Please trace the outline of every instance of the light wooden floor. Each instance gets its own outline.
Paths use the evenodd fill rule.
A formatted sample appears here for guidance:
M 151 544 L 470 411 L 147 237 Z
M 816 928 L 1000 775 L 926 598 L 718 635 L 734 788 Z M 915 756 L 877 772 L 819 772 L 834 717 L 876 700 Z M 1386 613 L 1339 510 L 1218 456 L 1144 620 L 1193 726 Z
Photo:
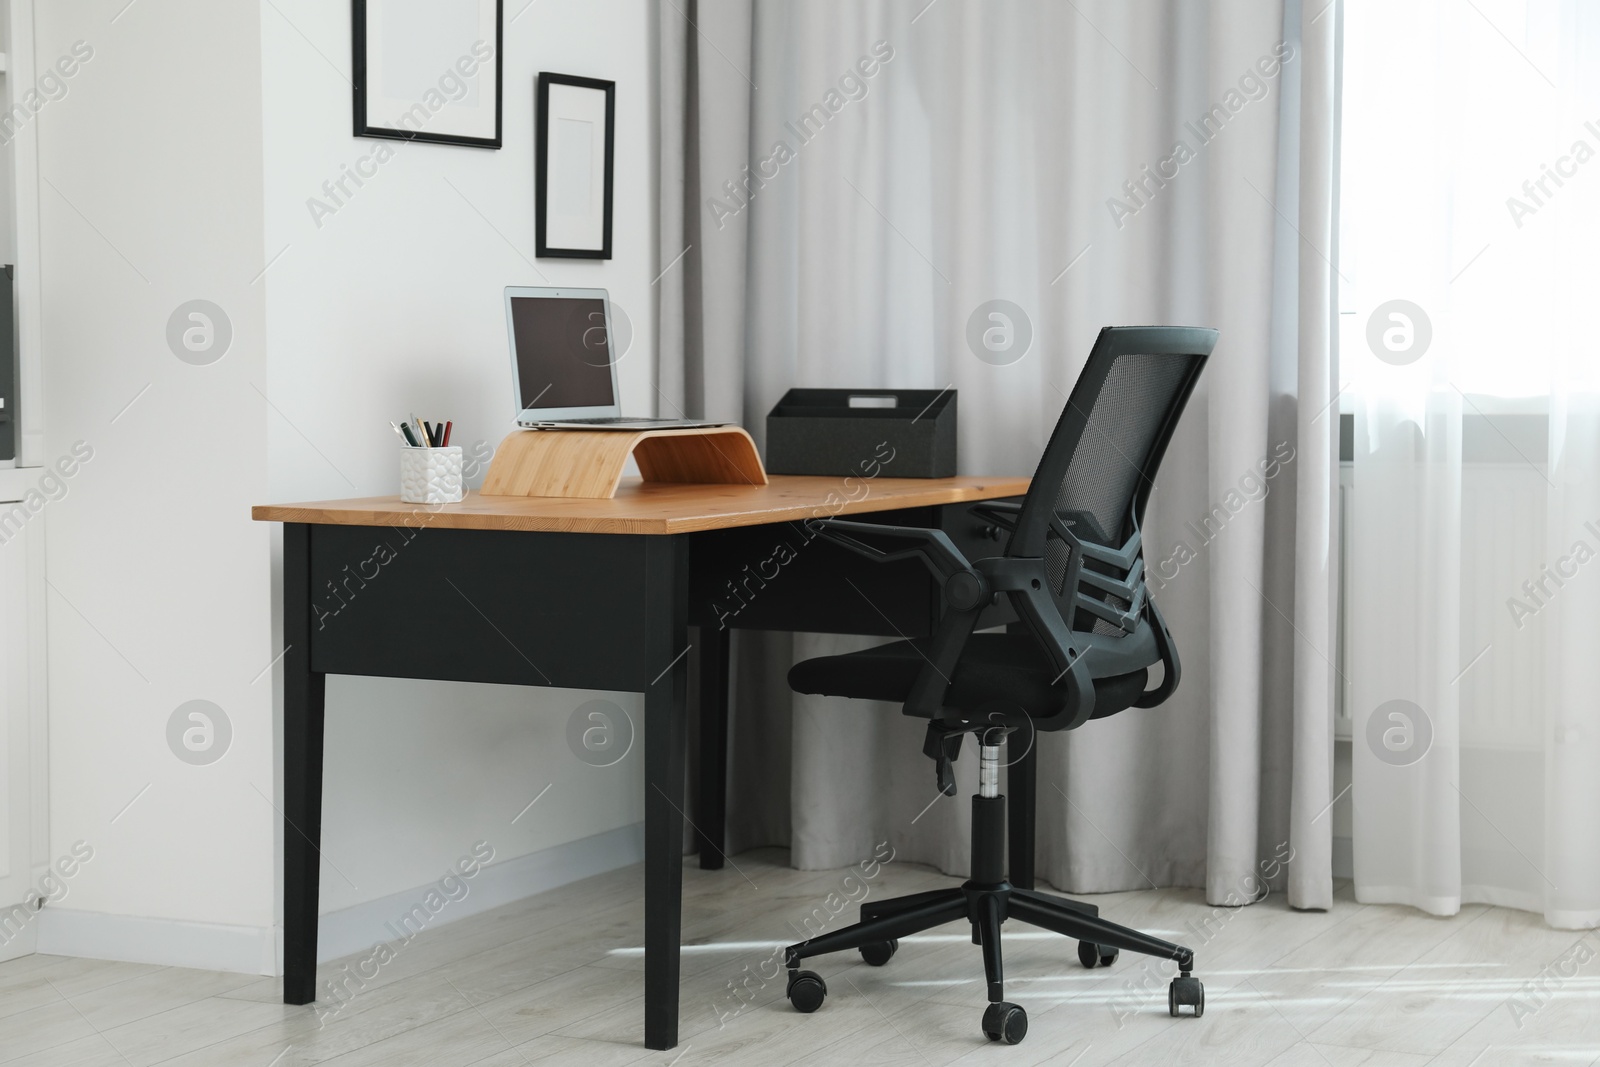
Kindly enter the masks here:
M 1029 1010 L 1030 1032 L 1019 1047 L 991 1046 L 978 1030 L 984 1000 L 981 961 L 962 924 L 906 941 L 887 968 L 869 968 L 853 953 L 817 961 L 830 990 L 818 1013 L 800 1016 L 783 999 L 782 981 L 760 977 L 774 945 L 798 939 L 794 927 L 845 885 L 845 872 L 792 872 L 780 851 L 745 854 L 723 872 L 686 871 L 681 1045 L 667 1053 L 642 1048 L 641 869 L 636 867 L 591 879 L 423 934 L 402 949 L 337 1013 L 320 1022 L 317 1008 L 282 1006 L 276 979 L 42 956 L 0 964 L 0 1064 L 61 1067 L 384 1065 L 508 1067 L 538 1061 L 600 1067 L 621 1064 L 900 1064 L 923 1067 L 951 1064 L 1227 1064 L 1233 1067 L 1451 1067 L 1593 1063 L 1600 1059 L 1599 936 L 1549 930 L 1535 915 L 1480 906 L 1444 921 L 1401 908 L 1357 905 L 1345 887 L 1330 913 L 1293 913 L 1277 899 L 1236 912 L 1207 908 L 1196 891 L 1147 891 L 1096 898 L 1108 918 L 1195 946 L 1208 1001 L 1203 1019 L 1168 1017 L 1165 970 L 1127 952 L 1111 970 L 1083 970 L 1071 942 L 1011 922 L 1005 943 L 1009 997 Z M 871 886 L 875 897 L 956 884 L 902 862 L 886 866 Z M 1582 939 L 1584 963 L 1569 978 L 1551 970 L 1539 991 L 1522 988 Z

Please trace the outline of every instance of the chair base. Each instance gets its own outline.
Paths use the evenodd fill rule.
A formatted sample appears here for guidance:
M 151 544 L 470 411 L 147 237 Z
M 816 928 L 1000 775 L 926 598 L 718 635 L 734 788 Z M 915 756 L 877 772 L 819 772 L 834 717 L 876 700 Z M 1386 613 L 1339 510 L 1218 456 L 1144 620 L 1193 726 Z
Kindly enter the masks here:
M 989 835 L 1004 828 L 1005 797 L 973 796 L 973 871 L 993 880 L 971 879 L 958 888 L 937 890 L 861 904 L 861 922 L 790 946 L 784 952 L 789 974 L 788 996 L 796 1008 L 807 1013 L 820 1007 L 827 991 L 820 976 L 799 968 L 803 959 L 857 948 L 869 964 L 883 965 L 894 955 L 898 940 L 963 918 L 971 924 L 973 944 L 981 946 L 990 1008 L 984 1018 L 984 1032 L 993 1040 L 1015 1044 L 1027 1030 L 1024 1010 L 1005 1001 L 1001 928 L 1011 918 L 1079 941 L 1079 959 L 1088 966 L 1112 964 L 1121 949 L 1176 961 L 1180 972 L 1169 990 L 1169 1012 L 1176 1017 L 1186 1005 L 1196 1017 L 1203 1013 L 1204 1000 L 1202 983 L 1191 975 L 1195 957 L 1190 949 L 1102 919 L 1094 905 L 1012 886 L 995 869 L 1001 863 Z
M 880 947 L 965 917 L 972 925 L 974 943 L 983 947 L 989 1002 L 1004 1000 L 1000 931 L 1006 919 L 1015 919 L 1079 941 L 1081 946 L 1094 946 L 1096 962 L 1109 965 L 1121 949 L 1177 961 L 1182 976 L 1188 977 L 1193 968 L 1193 953 L 1189 949 L 1099 918 L 1097 906 L 1005 884 L 979 885 L 969 881 L 960 887 L 861 904 L 861 922 L 786 948 L 786 964 L 792 972 L 803 959 L 856 948 L 869 956 Z

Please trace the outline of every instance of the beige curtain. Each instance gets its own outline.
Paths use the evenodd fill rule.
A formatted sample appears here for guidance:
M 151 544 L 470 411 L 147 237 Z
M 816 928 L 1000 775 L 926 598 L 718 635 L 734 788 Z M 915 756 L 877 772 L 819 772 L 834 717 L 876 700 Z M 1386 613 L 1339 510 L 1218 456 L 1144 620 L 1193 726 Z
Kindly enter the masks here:
M 1161 472 L 1146 525 L 1147 562 L 1185 664 L 1182 688 L 1163 708 L 1131 711 L 1040 742 L 1038 875 L 1066 892 L 1203 885 L 1214 904 L 1254 899 L 1269 882 L 1302 908 L 1330 905 L 1337 410 L 1331 310 L 1335 15 L 1321 3 L 1041 3 L 664 1 L 661 6 L 661 227 L 661 410 L 741 420 L 759 439 L 767 410 L 792 385 L 959 390 L 962 471 L 1029 474 L 1101 325 L 1161 322 L 1217 325 L 1222 339 Z M 799 868 L 845 866 L 889 839 L 901 858 L 965 872 L 967 803 L 937 800 L 918 725 L 892 707 L 789 695 L 782 674 L 792 659 L 862 645 L 856 638 L 737 634 L 730 812 L 730 849 L 786 844 Z

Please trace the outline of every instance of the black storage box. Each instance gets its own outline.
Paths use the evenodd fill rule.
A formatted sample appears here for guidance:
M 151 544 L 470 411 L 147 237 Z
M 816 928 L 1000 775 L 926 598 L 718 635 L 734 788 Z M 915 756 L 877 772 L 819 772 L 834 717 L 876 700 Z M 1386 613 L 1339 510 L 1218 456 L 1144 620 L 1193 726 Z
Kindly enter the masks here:
M 768 473 L 798 475 L 916 477 L 950 477 L 956 473 L 957 399 L 956 390 L 790 389 L 768 415 L 765 464 Z

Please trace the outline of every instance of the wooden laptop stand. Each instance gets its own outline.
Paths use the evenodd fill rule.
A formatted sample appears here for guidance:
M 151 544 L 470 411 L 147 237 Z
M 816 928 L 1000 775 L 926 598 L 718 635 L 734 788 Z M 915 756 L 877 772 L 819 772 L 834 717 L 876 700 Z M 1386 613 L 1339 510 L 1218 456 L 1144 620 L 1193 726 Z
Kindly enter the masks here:
M 736 426 L 690 428 L 668 428 L 638 431 L 554 430 L 516 430 L 505 438 L 496 452 L 480 492 L 484 495 L 597 498 L 614 497 L 629 456 L 633 456 L 646 483 L 767 485 L 768 480 L 753 441 L 745 430 Z

